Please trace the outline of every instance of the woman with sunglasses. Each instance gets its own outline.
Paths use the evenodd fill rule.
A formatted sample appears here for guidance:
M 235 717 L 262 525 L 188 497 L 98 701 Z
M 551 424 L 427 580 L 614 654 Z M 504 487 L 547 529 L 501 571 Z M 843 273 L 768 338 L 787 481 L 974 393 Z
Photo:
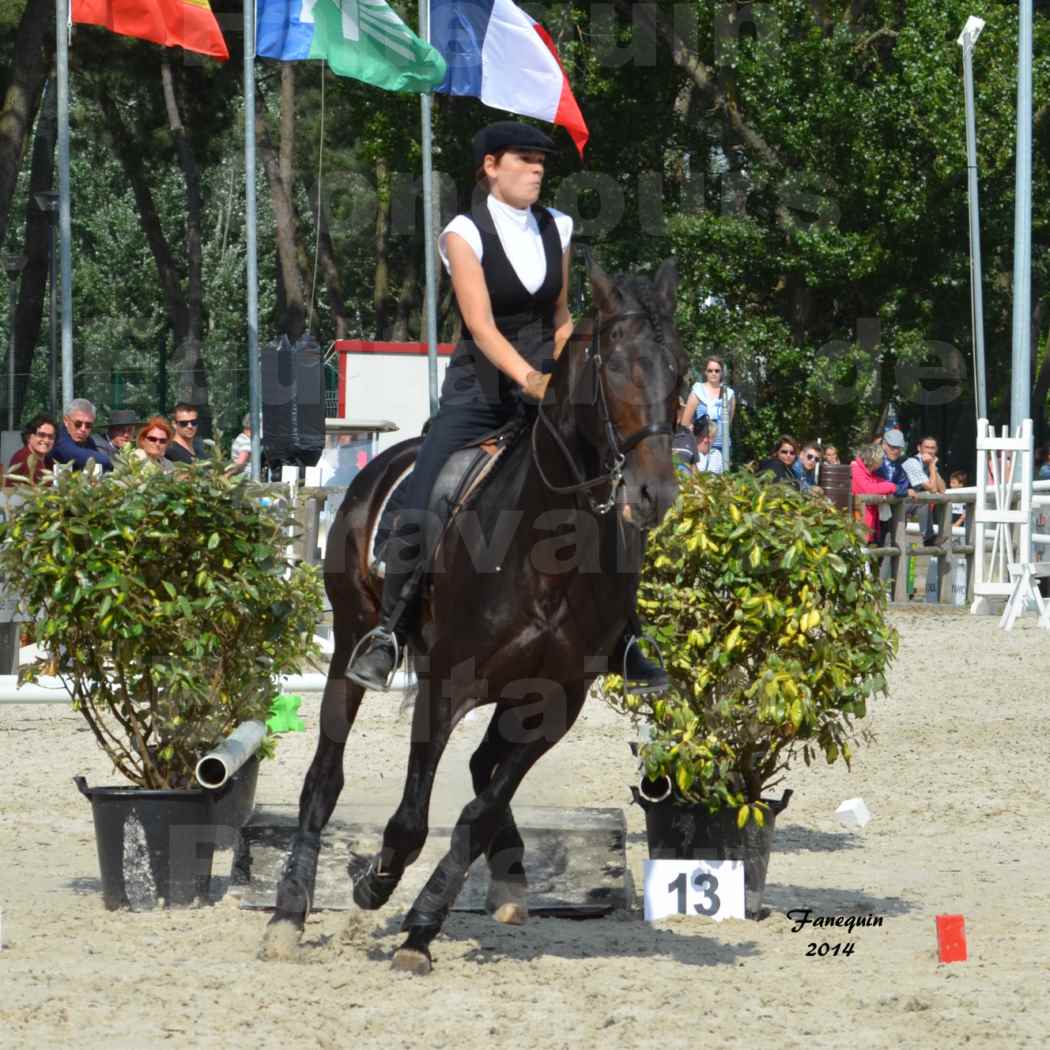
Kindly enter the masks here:
M 150 418 L 143 426 L 138 434 L 136 455 L 165 473 L 174 471 L 174 464 L 166 458 L 166 453 L 170 445 L 174 432 L 172 427 L 164 417 L 158 415 Z
M 693 385 L 680 419 L 681 425 L 691 428 L 698 417 L 706 415 L 717 428 L 710 447 L 720 453 L 720 458 L 725 458 L 726 428 L 731 425 L 735 409 L 735 392 L 725 384 L 725 364 L 719 356 L 709 355 L 703 363 L 703 379 Z
M 792 437 L 788 435 L 782 435 L 775 444 L 772 456 L 759 463 L 756 469 L 756 475 L 771 474 L 773 480 L 786 482 L 798 488 L 799 480 L 794 472 L 794 465 L 797 459 L 799 450 L 799 443 Z
M 15 452 L 10 461 L 8 475 L 12 474 L 27 478 L 32 485 L 38 483 L 42 474 L 53 469 L 54 462 L 51 455 L 57 435 L 58 429 L 56 421 L 46 414 L 38 414 L 29 421 L 23 430 L 24 446 Z

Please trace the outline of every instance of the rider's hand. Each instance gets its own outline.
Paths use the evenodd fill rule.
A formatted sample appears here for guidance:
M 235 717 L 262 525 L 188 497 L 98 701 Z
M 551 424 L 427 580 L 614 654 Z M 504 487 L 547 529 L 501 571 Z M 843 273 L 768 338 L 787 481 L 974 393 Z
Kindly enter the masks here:
M 543 401 L 548 386 L 551 378 L 549 374 L 543 374 L 538 371 L 532 370 L 527 373 L 523 389 L 526 395 L 538 401 Z

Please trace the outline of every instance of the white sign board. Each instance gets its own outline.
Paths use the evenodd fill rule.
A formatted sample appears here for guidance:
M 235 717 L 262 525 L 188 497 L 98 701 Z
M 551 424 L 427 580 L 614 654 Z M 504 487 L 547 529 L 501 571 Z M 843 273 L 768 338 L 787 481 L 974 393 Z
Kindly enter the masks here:
M 728 918 L 745 919 L 744 862 L 735 860 L 715 861 L 680 859 L 661 859 L 644 861 L 644 919 L 648 921 L 679 915 L 701 916 L 719 921 Z

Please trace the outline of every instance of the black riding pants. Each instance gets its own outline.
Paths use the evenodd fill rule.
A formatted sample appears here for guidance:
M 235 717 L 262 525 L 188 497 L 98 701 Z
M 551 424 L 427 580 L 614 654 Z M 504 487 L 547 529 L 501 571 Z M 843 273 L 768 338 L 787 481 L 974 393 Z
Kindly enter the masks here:
M 414 590 L 418 567 L 425 556 L 423 526 L 434 484 L 443 466 L 453 453 L 499 428 L 525 411 L 523 403 L 517 399 L 493 403 L 480 397 L 476 400 L 441 404 L 438 412 L 432 419 L 398 510 L 398 521 L 385 552 L 386 571 L 382 605 L 382 620 L 388 627 L 394 628 L 399 598 L 410 598 L 402 593 L 407 586 Z

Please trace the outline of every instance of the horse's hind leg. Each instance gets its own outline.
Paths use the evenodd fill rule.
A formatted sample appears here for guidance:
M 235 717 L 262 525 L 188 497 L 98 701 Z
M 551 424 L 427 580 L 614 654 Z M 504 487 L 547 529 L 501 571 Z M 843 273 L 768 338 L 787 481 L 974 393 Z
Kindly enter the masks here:
M 315 884 L 321 833 L 331 816 L 344 784 L 343 763 L 346 742 L 365 691 L 344 676 L 351 649 L 338 643 L 330 665 L 321 707 L 321 722 L 317 748 L 306 776 L 300 798 L 299 825 L 279 883 L 275 910 L 267 929 L 264 947 L 278 949 L 278 942 L 296 941 L 311 907 Z
M 509 804 L 497 820 L 495 833 L 485 852 L 489 869 L 490 881 L 485 909 L 499 922 L 516 925 L 524 923 L 528 917 L 527 894 L 527 881 L 523 862 L 524 846 Z M 475 795 L 479 796 L 490 784 L 495 770 L 509 754 L 511 746 L 500 730 L 500 723 L 505 713 L 497 706 L 483 739 L 471 758 L 470 767 Z
M 453 832 L 449 850 L 430 877 L 401 925 L 409 935 L 394 955 L 393 965 L 396 969 L 418 974 L 428 973 L 431 968 L 430 944 L 440 931 L 473 861 L 489 846 L 518 786 L 528 771 L 568 730 L 576 720 L 586 695 L 586 685 L 573 683 L 556 696 L 548 698 L 513 735 L 509 732 L 501 734 L 512 738 L 508 743 L 508 752 L 482 793 L 465 807 Z

